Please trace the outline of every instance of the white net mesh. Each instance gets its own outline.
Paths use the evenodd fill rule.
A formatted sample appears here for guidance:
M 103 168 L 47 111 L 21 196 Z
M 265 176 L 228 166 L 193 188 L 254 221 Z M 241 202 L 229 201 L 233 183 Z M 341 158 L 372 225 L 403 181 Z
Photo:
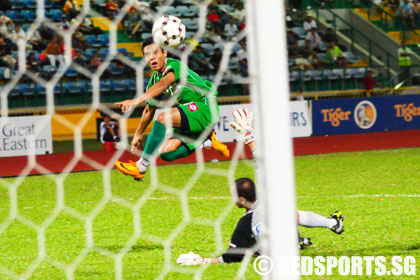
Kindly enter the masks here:
M 219 64 L 208 64 L 204 70 L 194 65 L 206 79 L 212 80 L 219 90 L 226 93 L 235 88 L 239 94 L 247 93 L 246 65 L 239 58 L 246 59 L 246 50 L 240 42 L 245 39 L 246 31 L 239 28 L 244 19 L 235 18 L 234 23 L 238 28 L 231 34 L 224 24 L 237 8 L 232 4 L 215 5 L 210 1 L 153 1 L 147 2 L 129 1 L 121 4 L 115 13 L 108 10 L 107 2 L 73 1 L 73 8 L 67 13 L 62 10 L 67 3 L 38 0 L 34 2 L 13 2 L 13 10 L 26 17 L 22 20 L 15 18 L 14 23 L 26 32 L 20 33 L 4 24 L 0 33 L 17 49 L 2 60 L 11 73 L 3 82 L 1 93 L 1 116 L 4 123 L 11 116 L 36 112 L 52 117 L 56 126 L 71 131 L 75 151 L 65 159 L 50 157 L 42 160 L 32 150 L 25 161 L 16 160 L 16 164 L 22 164 L 10 178 L 1 178 L 1 209 L 0 231 L 2 252 L 0 264 L 0 278 L 25 279 L 31 278 L 44 279 L 62 278 L 117 279 L 182 278 L 181 274 L 208 279 L 241 278 L 246 275 L 251 255 L 249 252 L 243 263 L 227 268 L 211 268 L 207 265 L 192 268 L 178 266 L 175 261 L 179 254 L 192 250 L 207 257 L 217 257 L 225 251 L 233 228 L 242 213 L 236 210 L 230 196 L 230 187 L 237 176 L 253 176 L 253 163 L 239 160 L 243 154 L 243 145 L 236 146 L 231 161 L 223 163 L 205 163 L 204 150 L 196 149 L 196 164 L 164 167 L 152 165 L 144 182 L 136 182 L 112 169 L 115 161 L 123 155 L 123 150 L 117 151 L 104 162 L 87 153 L 84 144 L 86 129 L 99 112 L 119 118 L 122 144 L 128 148 L 132 112 L 121 115 L 111 103 L 144 94 L 146 74 L 150 71 L 145 62 L 122 47 L 127 42 L 138 49 L 142 40 L 151 34 L 147 22 L 166 14 L 172 14 L 182 18 L 187 27 L 187 39 L 193 35 L 206 52 L 205 60 L 209 61 L 216 48 L 223 49 Z M 92 66 L 78 59 L 78 54 L 90 57 L 94 55 L 80 43 L 91 34 L 83 32 L 80 38 L 75 36 L 86 23 L 85 19 L 93 20 L 94 26 L 106 30 L 105 38 L 96 48 L 93 41 L 88 43 L 95 52 L 104 54 L 101 63 Z M 45 45 L 39 46 L 37 36 L 43 25 L 58 38 L 62 54 L 44 54 Z M 188 43 L 183 51 L 175 50 L 170 52 L 191 65 L 193 58 L 193 45 Z M 126 72 L 125 80 L 135 81 L 135 86 L 118 88 L 122 79 L 113 68 L 116 64 Z M 73 110 L 77 104 L 84 104 L 77 118 L 68 117 L 62 110 Z M 209 22 L 208 15 L 215 7 L 223 17 L 217 22 Z M 98 172 L 73 173 L 81 163 Z M 35 53 L 41 66 L 34 66 L 28 58 L 31 52 Z M 206 139 L 211 127 L 200 135 L 199 141 Z M 175 97 L 166 103 L 164 108 L 171 108 L 175 102 Z M 60 20 L 66 13 L 72 20 Z M 56 170 L 54 165 L 62 166 L 58 175 Z M 10 18 L 15 13 L 3 13 Z M 127 36 L 135 36 L 133 40 L 127 40 Z M 35 173 L 42 176 L 27 177 Z

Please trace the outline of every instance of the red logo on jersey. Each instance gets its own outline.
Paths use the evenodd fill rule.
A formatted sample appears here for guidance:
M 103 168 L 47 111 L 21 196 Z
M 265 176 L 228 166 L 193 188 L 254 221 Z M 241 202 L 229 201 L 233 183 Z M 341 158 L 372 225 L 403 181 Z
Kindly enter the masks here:
M 188 105 L 188 107 L 190 111 L 190 112 L 194 112 L 194 111 L 198 110 L 198 106 L 194 103 L 190 103 L 192 104 Z

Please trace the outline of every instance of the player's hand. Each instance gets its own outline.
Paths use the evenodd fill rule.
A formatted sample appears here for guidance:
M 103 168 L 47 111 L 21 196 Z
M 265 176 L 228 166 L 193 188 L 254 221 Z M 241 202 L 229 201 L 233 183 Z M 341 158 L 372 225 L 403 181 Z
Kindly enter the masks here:
M 202 264 L 209 263 L 209 259 L 202 258 L 202 257 L 197 254 L 193 253 L 194 252 L 190 252 L 187 254 L 183 254 L 178 257 L 177 262 L 178 264 L 183 265 L 197 265 Z
M 115 105 L 120 106 L 121 109 L 123 113 L 127 112 L 133 108 L 134 107 L 140 104 L 139 103 L 136 99 L 129 99 L 121 102 L 116 102 Z
M 248 110 L 245 108 L 241 108 L 236 110 L 233 112 L 234 119 L 235 117 L 236 122 L 232 121 L 230 123 L 232 128 L 233 128 L 244 137 L 244 140 L 245 144 L 249 144 L 253 142 L 255 138 L 253 134 L 252 123 L 253 117 L 252 112 Z
M 143 136 L 141 135 L 137 135 L 135 134 L 132 140 L 131 145 L 131 153 L 135 154 L 136 155 L 141 156 L 142 152 L 142 144 Z

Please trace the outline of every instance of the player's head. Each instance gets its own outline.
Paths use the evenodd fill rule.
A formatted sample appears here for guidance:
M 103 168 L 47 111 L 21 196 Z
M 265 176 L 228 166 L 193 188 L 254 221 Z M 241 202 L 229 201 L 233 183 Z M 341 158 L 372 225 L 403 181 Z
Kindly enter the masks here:
M 143 42 L 142 49 L 144 57 L 146 61 L 151 68 L 156 71 L 163 71 L 163 70 L 165 66 L 165 62 L 167 55 L 167 51 L 163 49 L 156 44 L 154 42 L 152 37 L 148 37 L 150 38 L 146 38 Z
M 236 205 L 241 208 L 251 208 L 252 204 L 256 201 L 256 191 L 254 182 L 249 178 L 243 177 L 245 178 L 240 178 L 236 180 L 235 179 L 235 183 L 237 198 Z

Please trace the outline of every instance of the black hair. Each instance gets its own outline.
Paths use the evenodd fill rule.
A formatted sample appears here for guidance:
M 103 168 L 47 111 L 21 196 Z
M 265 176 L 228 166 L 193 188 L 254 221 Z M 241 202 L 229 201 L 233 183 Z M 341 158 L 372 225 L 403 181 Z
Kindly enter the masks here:
M 238 197 L 244 197 L 247 201 L 251 202 L 255 202 L 256 200 L 256 191 L 254 182 L 249 178 L 243 177 L 245 178 L 240 178 L 236 180 L 235 181 L 236 188 Z
M 154 42 L 153 37 L 146 37 L 148 38 L 144 39 L 142 46 L 142 51 L 144 54 L 144 48 L 149 45 L 154 44 Z

